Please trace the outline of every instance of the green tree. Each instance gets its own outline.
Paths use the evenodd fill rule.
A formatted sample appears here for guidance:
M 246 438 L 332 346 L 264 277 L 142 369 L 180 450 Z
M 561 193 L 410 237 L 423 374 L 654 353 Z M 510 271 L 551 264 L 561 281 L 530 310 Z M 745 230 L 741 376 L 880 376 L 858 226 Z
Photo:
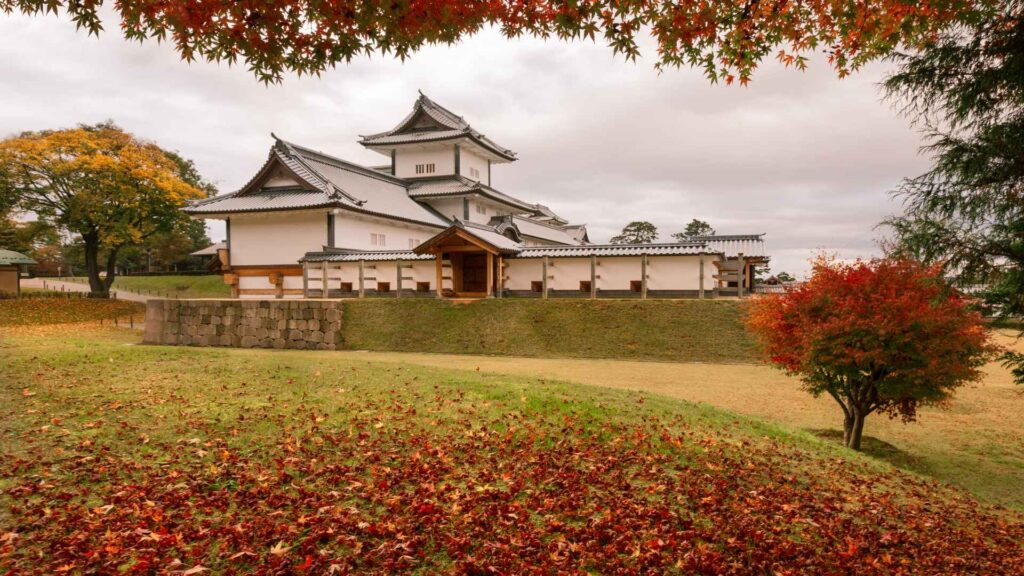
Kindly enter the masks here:
M 658 238 L 658 232 L 656 226 L 649 222 L 643 221 L 633 221 L 624 227 L 620 234 L 611 238 L 610 242 L 613 244 L 640 244 L 652 242 Z
M 170 231 L 156 233 L 138 245 L 127 247 L 120 254 L 119 265 L 126 269 L 150 271 L 151 266 L 165 268 L 186 261 L 190 253 L 210 245 L 211 241 L 207 234 L 205 223 L 200 220 L 180 219 Z M 193 162 L 172 151 L 164 150 L 165 154 L 178 165 L 179 175 L 183 181 L 200 190 L 208 197 L 216 194 L 217 190 L 214 184 L 204 179 Z
M 795 278 L 787 272 L 783 271 L 775 275 L 775 278 L 780 282 L 787 283 L 794 282 Z
M 1002 2 L 1001 13 L 950 29 L 923 50 L 895 57 L 900 67 L 883 83 L 888 95 L 927 135 L 929 142 L 925 150 L 933 156 L 933 167 L 922 175 L 905 180 L 896 192 L 905 204 L 905 213 L 887 220 L 895 235 L 889 251 L 943 264 L 945 273 L 954 277 L 961 287 L 980 287 L 980 294 L 990 313 L 1005 319 L 1024 316 L 1024 113 L 1024 1 Z M 1004 359 L 1013 367 L 1018 383 L 1024 383 L 1024 355 L 1007 353 Z
M 20 210 L 34 213 L 41 220 L 80 236 L 91 290 L 94 296 L 106 297 L 114 280 L 119 251 L 126 247 L 139 244 L 155 234 L 169 231 L 186 218 L 180 209 L 190 200 L 204 197 L 204 191 L 183 180 L 179 163 L 154 144 L 137 139 L 111 123 L 69 129 L 28 132 L 0 141 L 0 196 Z
M 708 222 L 697 219 L 693 219 L 686 227 L 683 232 L 672 234 L 673 238 L 679 241 L 684 242 L 694 237 L 705 236 L 711 236 L 715 235 L 715 231 Z

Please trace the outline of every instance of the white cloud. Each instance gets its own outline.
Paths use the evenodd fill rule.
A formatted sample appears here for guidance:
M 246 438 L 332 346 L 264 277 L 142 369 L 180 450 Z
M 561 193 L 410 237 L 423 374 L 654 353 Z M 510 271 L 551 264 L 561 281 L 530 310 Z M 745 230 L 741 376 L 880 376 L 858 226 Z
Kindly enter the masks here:
M 875 254 L 875 223 L 899 207 L 887 195 L 902 177 L 921 173 L 928 161 L 916 154 L 920 141 L 905 121 L 880 101 L 877 85 L 886 68 L 876 64 L 842 81 L 818 61 L 805 74 L 766 63 L 749 87 L 711 85 L 695 70 L 654 71 L 652 61 L 624 62 L 603 45 L 526 39 L 510 41 L 488 31 L 453 47 L 430 47 L 404 63 L 380 57 L 359 60 L 313 78 L 288 77 L 281 86 L 261 86 L 244 67 L 182 62 L 169 44 L 125 42 L 112 19 L 99 39 L 86 36 L 64 18 L 0 15 L 0 135 L 112 119 L 129 130 L 195 160 L 202 172 L 226 191 L 243 184 L 265 160 L 271 133 L 357 162 L 380 163 L 381 157 L 358 146 L 356 136 L 389 128 L 407 113 L 419 89 L 467 118 L 477 129 L 519 153 L 519 162 L 494 168 L 495 186 L 528 200 L 544 202 L 575 222 L 588 222 L 593 240 L 605 241 L 629 220 L 646 219 L 658 225 L 664 239 L 694 217 L 710 221 L 721 233 L 766 232 L 775 270 L 803 271 L 812 252 L 826 247 L 845 258 Z

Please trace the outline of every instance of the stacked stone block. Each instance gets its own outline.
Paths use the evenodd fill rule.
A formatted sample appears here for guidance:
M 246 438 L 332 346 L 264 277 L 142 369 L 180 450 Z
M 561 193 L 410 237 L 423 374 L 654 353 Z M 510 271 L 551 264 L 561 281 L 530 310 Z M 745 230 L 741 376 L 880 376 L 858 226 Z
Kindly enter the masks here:
M 261 348 L 333 350 L 341 348 L 342 309 L 339 302 L 326 300 L 151 300 L 147 302 L 144 342 L 151 344 Z

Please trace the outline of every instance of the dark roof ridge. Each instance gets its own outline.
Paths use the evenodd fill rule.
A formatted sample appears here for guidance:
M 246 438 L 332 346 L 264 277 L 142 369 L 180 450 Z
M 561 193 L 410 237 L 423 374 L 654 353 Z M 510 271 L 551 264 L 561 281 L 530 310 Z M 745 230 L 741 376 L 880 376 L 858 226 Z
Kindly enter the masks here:
M 509 215 L 510 217 L 528 221 L 533 224 L 544 226 L 557 231 L 565 231 L 564 229 L 570 225 L 555 225 L 545 222 L 538 220 L 517 215 Z M 575 225 L 578 226 L 585 226 L 583 225 Z
M 752 240 L 761 240 L 767 233 L 755 233 L 753 234 L 745 234 L 703 235 L 689 236 L 699 241 L 729 241 Z
M 707 247 L 706 242 L 675 242 L 673 243 L 654 243 L 632 244 L 628 243 L 618 244 L 607 243 L 603 244 L 586 244 L 585 246 L 589 248 L 629 247 L 636 248 L 648 247 L 657 248 L 682 247 Z M 528 248 L 565 249 L 580 248 L 580 245 L 547 245 L 539 247 L 530 247 Z

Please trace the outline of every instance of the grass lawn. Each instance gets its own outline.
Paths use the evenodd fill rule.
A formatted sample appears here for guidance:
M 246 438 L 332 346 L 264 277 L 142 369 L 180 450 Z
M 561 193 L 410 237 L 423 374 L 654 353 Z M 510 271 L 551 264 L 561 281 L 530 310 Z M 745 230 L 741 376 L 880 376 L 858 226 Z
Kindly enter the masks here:
M 157 294 L 163 297 L 194 298 L 230 298 L 230 286 L 226 285 L 220 275 L 205 275 L 203 276 L 117 276 L 114 281 L 114 290 L 124 290 L 141 293 Z M 88 284 L 87 278 L 74 278 L 68 280 Z
M 550 357 L 614 358 L 700 362 L 750 362 L 754 355 L 754 343 L 740 321 L 741 303 L 725 300 L 639 300 L 494 299 L 465 304 L 455 304 L 431 299 L 403 300 L 369 298 L 364 300 L 344 300 L 342 339 L 345 349 Z
M 839 448 L 812 435 L 663 396 L 541 379 L 380 361 L 360 354 L 138 346 L 138 332 L 97 327 L 25 326 L 0 331 L 0 351 L 6 360 L 0 381 L 0 565 L 17 573 L 199 572 L 205 568 L 217 573 L 522 573 L 526 572 L 773 573 L 1019 573 L 1024 570 L 1024 524 L 1019 513 L 982 504 L 963 492 Z

